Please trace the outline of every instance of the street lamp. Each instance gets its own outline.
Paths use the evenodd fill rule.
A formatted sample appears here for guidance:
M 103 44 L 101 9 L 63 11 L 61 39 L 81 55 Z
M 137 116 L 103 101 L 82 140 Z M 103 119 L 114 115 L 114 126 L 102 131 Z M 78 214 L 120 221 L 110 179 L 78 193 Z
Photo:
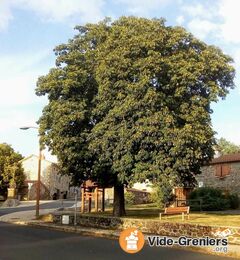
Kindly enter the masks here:
M 40 196 L 40 186 L 41 170 L 41 164 L 42 152 L 40 142 L 39 140 L 39 150 L 38 167 L 38 176 L 37 181 L 36 198 L 36 218 L 39 218 L 39 212 Z M 31 128 L 36 129 L 38 129 L 38 127 L 32 126 L 23 126 L 25 127 L 20 127 L 21 130 L 27 130 Z

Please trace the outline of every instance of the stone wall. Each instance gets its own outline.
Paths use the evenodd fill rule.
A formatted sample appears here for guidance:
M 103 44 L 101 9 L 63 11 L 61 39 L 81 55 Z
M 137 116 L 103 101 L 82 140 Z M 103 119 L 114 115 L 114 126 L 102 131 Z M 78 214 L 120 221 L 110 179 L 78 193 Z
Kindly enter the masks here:
M 230 167 L 230 171 L 229 175 L 226 176 L 221 178 L 216 176 L 216 168 L 217 164 L 215 164 L 207 166 L 202 167 L 202 172 L 201 174 L 196 176 L 197 181 L 203 183 L 203 187 L 211 187 L 218 188 L 236 193 L 240 196 L 240 162 L 233 162 L 228 164 Z
M 77 214 L 77 225 L 85 226 L 90 227 L 96 228 L 111 229 L 115 229 L 122 230 L 129 227 L 134 227 L 138 228 L 145 233 L 159 235 L 164 236 L 162 235 L 176 237 L 182 236 L 193 237 L 205 237 L 203 236 L 215 237 L 214 233 L 221 231 L 227 230 L 232 234 L 228 237 L 230 243 L 240 244 L 240 227 L 224 227 L 208 226 L 192 224 L 184 223 L 176 223 L 162 222 L 158 220 L 143 220 L 123 218 L 110 217 L 85 215 Z M 58 212 L 53 214 L 53 222 L 56 223 L 61 224 L 61 219 L 63 214 L 70 216 L 70 225 L 73 225 L 74 221 L 74 217 L 73 213 L 62 213 Z

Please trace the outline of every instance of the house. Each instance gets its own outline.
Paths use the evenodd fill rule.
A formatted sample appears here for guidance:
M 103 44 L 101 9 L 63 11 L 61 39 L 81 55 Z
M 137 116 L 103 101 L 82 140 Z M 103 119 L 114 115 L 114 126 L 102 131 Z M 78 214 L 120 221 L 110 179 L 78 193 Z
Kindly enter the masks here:
M 41 160 L 41 175 L 40 182 L 41 180 L 40 189 L 40 199 L 57 199 L 61 197 L 61 195 L 66 198 L 67 194 L 68 195 L 71 178 L 65 175 L 61 175 L 57 164 L 53 162 L 47 160 L 43 157 Z M 26 178 L 25 183 L 27 188 L 21 194 L 25 199 L 32 200 L 36 199 L 36 192 L 38 173 L 38 156 L 34 155 L 30 155 L 20 161 L 24 170 Z
M 142 191 L 151 192 L 153 192 L 153 185 L 151 181 L 147 179 L 143 182 L 138 182 L 134 183 L 132 188 Z
M 225 191 L 230 191 L 236 193 L 240 196 L 240 152 L 235 154 L 223 155 L 213 159 L 208 165 L 202 167 L 200 175 L 196 175 L 197 182 L 199 187 L 210 187 L 219 188 Z
M 149 195 L 152 191 L 153 192 L 152 182 L 149 180 L 147 179 L 143 182 L 138 182 L 134 183 L 132 187 L 125 188 L 125 192 L 130 192 L 134 194 L 135 196 L 134 203 L 146 203 L 149 199 L 150 198 Z M 112 187 L 110 188 L 106 188 L 105 191 L 105 199 L 107 203 L 108 204 L 109 204 L 113 203 L 114 197 L 114 188 Z

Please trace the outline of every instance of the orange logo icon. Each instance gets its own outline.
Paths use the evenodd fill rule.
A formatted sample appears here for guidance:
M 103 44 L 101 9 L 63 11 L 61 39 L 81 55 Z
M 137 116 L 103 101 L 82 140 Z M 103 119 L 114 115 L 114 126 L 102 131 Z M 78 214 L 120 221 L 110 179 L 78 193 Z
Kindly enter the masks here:
M 128 228 L 121 232 L 119 239 L 119 242 L 120 246 L 125 252 L 133 254 L 138 252 L 143 248 L 144 244 L 144 236 L 141 231 L 140 231 L 135 228 Z

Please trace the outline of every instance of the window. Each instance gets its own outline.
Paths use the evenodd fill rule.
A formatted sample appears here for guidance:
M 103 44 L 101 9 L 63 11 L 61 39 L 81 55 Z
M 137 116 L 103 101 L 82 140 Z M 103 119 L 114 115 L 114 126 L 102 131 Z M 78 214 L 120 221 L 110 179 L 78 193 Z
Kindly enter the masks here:
M 230 169 L 231 171 L 230 165 L 226 164 L 218 164 L 220 165 L 216 165 L 215 168 L 215 176 L 219 178 L 223 178 L 229 175 L 230 175 Z

